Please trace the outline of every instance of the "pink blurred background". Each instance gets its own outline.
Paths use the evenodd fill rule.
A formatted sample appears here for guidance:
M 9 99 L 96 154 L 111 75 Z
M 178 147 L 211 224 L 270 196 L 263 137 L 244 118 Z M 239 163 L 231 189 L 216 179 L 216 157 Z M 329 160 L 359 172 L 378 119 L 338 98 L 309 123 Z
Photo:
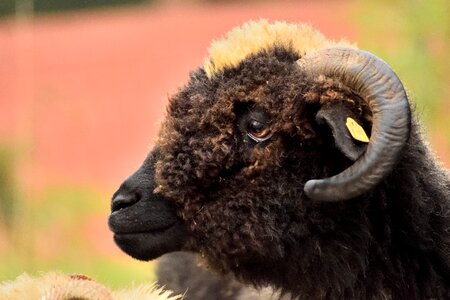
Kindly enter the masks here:
M 0 23 L 0 55 L 3 59 L 0 68 L 0 139 L 24 141 L 31 147 L 30 157 L 26 165 L 26 183 L 33 186 L 65 181 L 99 185 L 112 192 L 115 186 L 142 161 L 151 146 L 164 111 L 168 95 L 184 84 L 190 71 L 202 65 L 208 46 L 213 39 L 218 38 L 232 28 L 250 19 L 284 20 L 294 22 L 300 21 L 310 23 L 329 37 L 337 39 L 344 37 L 355 42 L 358 34 L 348 21 L 346 2 L 309 2 L 249 5 L 236 4 L 204 7 L 186 6 L 166 6 L 148 9 L 130 9 L 123 11 L 77 14 L 61 17 L 45 17 L 26 23 L 9 20 Z M 325 9 L 333 13 L 323 15 Z

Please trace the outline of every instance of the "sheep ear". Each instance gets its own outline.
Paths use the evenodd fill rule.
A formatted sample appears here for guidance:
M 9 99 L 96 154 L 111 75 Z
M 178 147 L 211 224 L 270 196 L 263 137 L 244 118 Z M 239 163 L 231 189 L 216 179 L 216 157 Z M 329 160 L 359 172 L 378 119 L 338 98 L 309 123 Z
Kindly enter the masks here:
M 355 161 L 366 151 L 368 139 L 364 140 L 366 136 L 360 122 L 354 113 L 342 103 L 331 103 L 323 106 L 318 112 L 316 116 L 316 120 L 319 125 L 326 126 L 330 129 L 336 146 L 346 157 L 353 161 Z

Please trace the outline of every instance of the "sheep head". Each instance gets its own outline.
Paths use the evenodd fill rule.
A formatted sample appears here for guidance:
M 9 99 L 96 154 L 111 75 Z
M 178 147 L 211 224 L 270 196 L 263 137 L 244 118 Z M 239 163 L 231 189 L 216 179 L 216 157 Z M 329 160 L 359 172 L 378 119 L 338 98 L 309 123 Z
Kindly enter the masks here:
M 403 87 L 395 75 L 382 61 L 370 54 L 354 49 L 345 42 L 332 43 L 310 27 L 261 21 L 247 24 L 231 32 L 226 39 L 214 43 L 204 67 L 191 74 L 189 82 L 170 99 L 165 120 L 155 147 L 138 171 L 125 181 L 113 197 L 110 224 L 117 244 L 127 253 L 139 259 L 153 259 L 169 251 L 184 250 L 200 252 L 214 268 L 224 271 L 233 271 L 238 277 L 257 283 L 276 283 L 293 274 L 285 268 L 305 273 L 318 260 L 317 251 L 333 252 L 334 263 L 344 260 L 350 269 L 362 262 L 352 259 L 352 248 L 343 248 L 329 240 L 323 244 L 324 239 L 339 240 L 339 235 L 354 234 L 353 243 L 360 245 L 357 225 L 364 216 L 359 213 L 365 205 L 364 194 L 370 192 L 392 169 L 409 134 L 410 126 L 409 106 Z M 367 132 L 372 132 L 368 145 L 354 140 L 346 127 L 346 118 L 354 119 Z M 334 270 L 329 261 L 321 264 L 325 271 Z M 292 261 L 293 265 L 280 267 L 282 261 Z

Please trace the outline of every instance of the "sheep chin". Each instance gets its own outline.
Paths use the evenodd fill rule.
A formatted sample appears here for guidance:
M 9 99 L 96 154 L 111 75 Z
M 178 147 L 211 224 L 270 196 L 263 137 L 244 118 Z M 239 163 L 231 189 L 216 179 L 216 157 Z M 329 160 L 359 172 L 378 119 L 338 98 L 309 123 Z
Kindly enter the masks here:
M 187 235 L 185 231 L 185 227 L 180 223 L 178 222 L 168 228 L 145 232 L 140 232 L 118 233 L 114 234 L 114 240 L 118 247 L 127 254 L 136 259 L 144 261 L 147 261 L 155 259 L 166 253 L 182 250 L 185 243 Z

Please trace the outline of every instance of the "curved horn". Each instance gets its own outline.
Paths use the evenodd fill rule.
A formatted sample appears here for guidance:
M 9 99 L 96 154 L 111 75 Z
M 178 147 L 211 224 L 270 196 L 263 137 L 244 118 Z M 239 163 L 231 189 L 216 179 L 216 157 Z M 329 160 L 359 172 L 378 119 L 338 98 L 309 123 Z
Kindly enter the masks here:
M 366 152 L 350 167 L 338 174 L 330 178 L 309 180 L 305 185 L 304 190 L 308 197 L 315 200 L 334 202 L 354 198 L 373 188 L 390 172 L 397 161 L 401 151 L 408 139 L 411 127 L 411 113 L 406 93 L 400 80 L 394 72 L 384 61 L 365 51 L 341 47 L 320 50 L 307 55 L 297 61 L 299 66 L 306 76 L 313 78 L 322 75 L 338 79 L 357 93 L 368 103 L 373 115 L 373 120 L 371 136 Z

